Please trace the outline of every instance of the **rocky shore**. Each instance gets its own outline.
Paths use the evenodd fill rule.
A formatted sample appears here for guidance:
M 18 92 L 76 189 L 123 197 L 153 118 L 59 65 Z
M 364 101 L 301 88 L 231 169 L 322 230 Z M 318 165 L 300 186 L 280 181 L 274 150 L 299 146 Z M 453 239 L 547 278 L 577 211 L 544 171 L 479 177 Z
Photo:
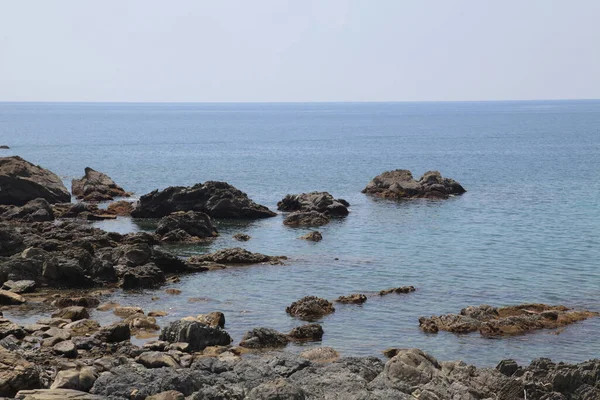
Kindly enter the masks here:
M 462 399 L 600 400 L 600 359 L 572 365 L 539 359 L 524 367 L 511 360 L 501 360 L 496 368 L 477 368 L 458 361 L 441 362 L 418 349 L 391 348 L 382 352 L 390 359 L 385 361 L 378 357 L 342 357 L 335 349 L 317 346 L 297 354 L 282 351 L 290 342 L 320 342 L 328 327 L 321 321 L 325 315 L 358 309 L 373 296 L 413 296 L 414 286 L 393 287 L 372 293 L 355 293 L 329 300 L 313 296 L 305 296 L 286 307 L 288 318 L 304 322 L 286 334 L 265 326 L 250 329 L 236 345 L 227 330 L 226 315 L 219 312 L 186 317 L 166 325 L 158 323 L 164 312 L 102 302 L 106 290 L 156 288 L 185 274 L 257 264 L 284 265 L 287 256 L 253 253 L 238 246 L 191 257 L 180 257 L 169 252 L 164 244 L 208 242 L 220 234 L 215 219 L 264 219 L 277 214 L 250 199 L 245 193 L 227 183 L 210 181 L 189 187 L 171 187 L 142 196 L 137 204 L 119 198 L 132 195 L 104 174 L 86 167 L 85 176 L 72 182 L 72 196 L 84 201 L 71 204 L 71 195 L 57 175 L 18 157 L 0 157 L 0 305 L 4 311 L 37 302 L 52 310 L 32 324 L 20 325 L 0 314 L 0 397 L 28 399 L 419 399 L 423 400 Z M 468 306 L 458 314 L 424 317 L 413 323 L 426 334 L 448 331 L 455 333 L 479 332 L 484 337 L 498 337 L 564 327 L 599 314 L 585 310 L 573 310 L 560 305 L 526 304 L 508 307 Z M 466 192 L 458 182 L 430 171 L 416 182 L 408 170 L 395 170 L 376 177 L 363 192 L 391 199 L 420 198 L 443 199 Z M 349 215 L 349 203 L 326 192 L 313 192 L 287 196 L 277 204 L 287 226 L 318 226 Z M 122 217 L 157 218 L 156 231 L 120 234 L 92 227 L 87 221 Z M 104 326 L 89 317 L 93 309 L 112 313 L 121 320 Z M 323 238 L 316 230 L 301 238 L 316 242 Z M 153 338 L 140 346 L 131 342 L 132 337 Z M 251 238 L 241 232 L 233 237 L 240 242 Z M 72 297 L 70 289 L 82 290 L 81 295 Z M 96 203 L 115 200 L 104 208 Z

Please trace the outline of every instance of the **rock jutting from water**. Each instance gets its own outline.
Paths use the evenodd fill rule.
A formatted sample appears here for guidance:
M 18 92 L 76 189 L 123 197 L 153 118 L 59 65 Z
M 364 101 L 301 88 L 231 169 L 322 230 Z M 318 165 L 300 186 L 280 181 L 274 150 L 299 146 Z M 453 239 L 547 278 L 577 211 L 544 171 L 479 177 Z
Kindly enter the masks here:
M 197 184 L 191 187 L 169 187 L 161 191 L 156 190 L 141 197 L 131 216 L 138 218 L 160 218 L 177 211 L 198 211 L 206 213 L 213 218 L 252 219 L 271 217 L 277 215 L 264 206 L 255 203 L 243 192 L 225 182 L 208 181 L 203 184 Z
M 320 318 L 328 314 L 335 312 L 335 309 L 332 303 L 325 299 L 314 296 L 307 296 L 295 302 L 286 308 L 287 313 L 298 318 L 308 320 L 312 320 Z
M 346 296 L 341 296 L 336 299 L 336 302 L 344 304 L 361 304 L 367 301 L 367 296 L 363 294 L 354 294 Z
M 342 199 L 335 199 L 332 195 L 327 192 L 309 192 L 311 193 L 293 194 L 287 194 L 282 200 L 277 203 L 278 210 L 286 212 L 294 212 L 298 211 L 307 212 L 314 211 L 332 216 L 345 216 L 349 214 L 349 203 Z
M 206 213 L 191 211 L 186 212 L 180 211 L 171 214 L 161 219 L 157 225 L 156 233 L 161 236 L 161 240 L 168 242 L 192 242 L 207 238 L 212 238 L 219 235 L 217 230 L 214 226 L 212 220 Z
M 72 179 L 72 192 L 75 197 L 82 200 L 87 201 L 97 202 L 113 200 L 116 197 L 129 197 L 131 194 L 118 185 L 109 177 L 104 173 L 93 170 L 92 168 L 86 167 L 85 170 L 85 174 L 81 179 Z
M 270 256 L 259 253 L 253 253 L 247 250 L 240 248 L 225 248 L 217 251 L 213 253 L 201 255 L 193 256 L 188 259 L 188 264 L 200 264 L 198 265 L 214 263 L 224 265 L 244 265 L 268 263 L 274 265 L 278 265 L 282 264 L 282 260 L 286 260 L 288 258 L 284 256 Z
M 323 238 L 321 232 L 317 231 L 312 231 L 298 238 L 300 239 L 308 241 L 318 242 L 322 240 Z
M 490 337 L 523 334 L 534 330 L 559 328 L 599 315 L 599 313 L 582 310 L 573 310 L 563 306 L 551 306 L 543 304 L 525 304 L 521 305 L 497 308 L 487 305 L 465 307 L 459 314 L 449 314 L 437 316 L 419 318 L 419 325 L 422 330 L 429 333 L 436 333 L 441 330 L 456 333 L 466 333 L 479 331 L 482 336 Z
M 410 170 L 399 170 L 387 171 L 377 176 L 363 189 L 362 193 L 370 194 L 379 197 L 391 199 L 427 198 L 436 199 L 446 199 L 453 195 L 460 195 L 467 192 L 459 183 L 452 179 L 445 178 L 437 171 L 430 171 L 425 173 L 418 181 L 414 179 Z
M 0 158 L 0 204 L 9 205 L 22 206 L 32 200 L 40 198 L 44 199 L 50 203 L 57 203 L 70 202 L 71 196 L 59 177 L 50 171 L 35 165 L 17 156 Z
M 284 225 L 296 227 L 301 226 L 320 226 L 328 224 L 330 222 L 330 218 L 326 214 L 315 211 L 298 211 L 290 214 L 286 216 L 283 222 Z
M 7 145 L 0 145 L 0 149 L 7 150 L 11 148 Z
M 403 287 L 392 288 L 386 289 L 379 292 L 379 295 L 382 296 L 394 293 L 399 294 L 405 294 L 413 292 L 416 290 L 414 286 L 401 286 Z

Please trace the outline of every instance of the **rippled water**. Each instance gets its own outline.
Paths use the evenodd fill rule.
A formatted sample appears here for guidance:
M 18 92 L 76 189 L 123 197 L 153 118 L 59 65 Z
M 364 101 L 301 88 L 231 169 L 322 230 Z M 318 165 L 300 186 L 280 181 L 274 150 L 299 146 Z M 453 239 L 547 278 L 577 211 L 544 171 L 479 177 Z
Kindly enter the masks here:
M 171 185 L 187 185 L 208 180 L 224 180 L 247 192 L 256 201 L 272 208 L 286 194 L 322 189 L 351 202 L 351 215 L 319 229 L 325 238 L 318 244 L 296 239 L 307 231 L 283 226 L 281 217 L 251 222 L 219 222 L 220 237 L 210 245 L 170 249 L 182 255 L 201 253 L 223 247 L 241 246 L 253 251 L 291 257 L 285 266 L 242 267 L 187 276 L 171 286 L 183 290 L 180 296 L 168 295 L 162 290 L 113 294 L 117 302 L 170 312 L 162 321 L 218 310 L 226 313 L 227 329 L 236 341 L 251 327 L 266 326 L 285 332 L 302 323 L 285 314 L 285 307 L 305 294 L 330 298 L 358 292 L 375 292 L 392 286 L 413 285 L 419 289 L 413 294 L 370 298 L 363 306 L 337 305 L 335 313 L 321 320 L 326 333 L 322 345 L 336 347 L 343 355 L 373 355 L 390 346 L 422 348 L 440 359 L 460 359 L 479 365 L 491 365 L 508 356 L 523 362 L 543 356 L 565 361 L 579 361 L 600 356 L 600 317 L 570 326 L 559 334 L 548 331 L 502 339 L 483 339 L 479 335 L 425 334 L 418 329 L 418 316 L 460 311 L 465 306 L 485 303 L 499 306 L 530 302 L 542 302 L 600 310 L 600 101 L 541 102 L 331 104 L 0 104 L 0 143 L 12 146 L 1 154 L 16 154 L 50 169 L 67 180 L 82 175 L 86 165 L 107 173 L 125 188 L 139 195 Z M 410 201 L 398 203 L 373 199 L 359 192 L 374 175 L 394 168 L 407 168 L 417 175 L 434 168 L 464 184 L 467 194 L 445 201 Z M 98 224 L 103 228 L 123 232 L 145 229 L 149 225 L 123 218 Z M 245 244 L 231 240 L 232 233 L 247 232 L 253 239 Z M 94 317 L 109 321 L 111 314 L 97 312 Z M 202 302 L 187 301 L 201 296 Z

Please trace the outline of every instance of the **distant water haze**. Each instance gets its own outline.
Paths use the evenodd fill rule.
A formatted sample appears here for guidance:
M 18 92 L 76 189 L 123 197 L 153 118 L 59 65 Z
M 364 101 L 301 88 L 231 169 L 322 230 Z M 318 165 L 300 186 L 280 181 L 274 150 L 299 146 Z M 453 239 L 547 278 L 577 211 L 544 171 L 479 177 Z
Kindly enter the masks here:
M 490 341 L 473 335 L 424 334 L 418 328 L 418 317 L 457 312 L 469 305 L 489 304 L 500 306 L 535 301 L 600 311 L 600 206 L 600 101 L 537 101 L 533 102 L 317 104 L 57 104 L 0 103 L 0 143 L 11 146 L 0 155 L 18 155 L 57 173 L 67 181 L 83 175 L 85 166 L 104 172 L 137 196 L 172 185 L 190 185 L 208 180 L 224 180 L 247 192 L 252 199 L 273 209 L 286 194 L 323 189 L 350 202 L 350 216 L 320 228 L 324 240 L 312 243 L 297 239 L 309 230 L 284 227 L 281 216 L 252 222 L 217 222 L 221 236 L 211 244 L 171 249 L 182 256 L 235 246 L 272 255 L 288 255 L 286 266 L 259 266 L 187 275 L 171 287 L 183 290 L 180 296 L 170 296 L 162 290 L 115 294 L 113 301 L 168 311 L 160 323 L 217 310 L 226 313 L 227 329 L 237 343 L 250 328 L 262 326 L 286 332 L 302 323 L 284 313 L 287 305 L 308 294 L 332 299 L 354 293 L 369 293 L 396 286 L 415 285 L 416 293 L 369 298 L 363 306 L 339 305 L 335 313 L 321 320 L 325 333 L 322 345 L 335 347 L 344 355 L 376 355 L 388 347 L 418 347 L 442 360 L 459 359 L 488 367 L 509 356 L 523 363 L 540 356 L 563 361 L 580 361 L 600 356 L 600 317 L 570 326 L 557 335 L 547 331 Z M 417 177 L 431 168 L 459 181 L 469 192 L 445 201 L 410 201 L 398 203 L 370 198 L 359 192 L 378 173 L 397 168 L 410 169 Z M 125 218 L 97 224 L 104 229 L 125 232 L 154 228 L 152 222 L 140 223 Z M 239 232 L 250 234 L 251 241 L 240 243 L 230 237 Z M 114 316 L 95 311 L 92 317 L 106 323 Z M 39 314 L 19 315 L 22 321 L 37 321 Z M 203 302 L 189 302 L 188 298 L 203 298 Z M 5 311 L 9 319 L 18 317 Z

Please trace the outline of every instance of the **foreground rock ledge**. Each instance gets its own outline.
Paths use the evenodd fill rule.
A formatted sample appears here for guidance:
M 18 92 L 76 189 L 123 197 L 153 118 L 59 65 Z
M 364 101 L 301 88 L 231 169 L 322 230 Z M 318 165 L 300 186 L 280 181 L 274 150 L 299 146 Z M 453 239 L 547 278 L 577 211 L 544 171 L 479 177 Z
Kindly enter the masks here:
M 466 333 L 479 331 L 481 335 L 489 337 L 498 336 L 522 334 L 533 330 L 558 328 L 599 315 L 595 312 L 572 310 L 562 306 L 551 306 L 543 304 L 525 304 L 521 305 L 497 308 L 487 305 L 483 305 L 476 307 L 472 306 L 462 309 L 460 314 L 449 314 L 427 318 L 422 316 L 419 320 L 420 329 L 429 333 L 436 333 L 441 330 L 456 333 Z
M 445 178 L 437 171 L 432 171 L 426 172 L 417 182 L 413 177 L 412 173 L 408 170 L 399 170 L 385 172 L 375 177 L 366 187 L 362 192 L 384 198 L 393 199 L 427 198 L 438 199 L 446 199 L 453 195 L 461 195 L 467 191 L 458 183 L 454 179 Z
M 156 190 L 141 197 L 136 208 L 132 213 L 132 217 L 143 218 L 160 218 L 177 211 L 198 211 L 203 212 L 214 218 L 251 219 L 271 217 L 277 215 L 265 206 L 257 204 L 248 198 L 247 194 L 225 182 L 209 181 L 202 184 L 197 184 L 191 187 L 169 187 L 161 191 Z
M 50 203 L 57 203 L 70 202 L 71 196 L 59 177 L 50 171 L 35 165 L 17 156 L 11 157 L 0 157 L 0 204 L 13 205 L 21 206 L 32 200 L 40 198 L 47 200 Z

